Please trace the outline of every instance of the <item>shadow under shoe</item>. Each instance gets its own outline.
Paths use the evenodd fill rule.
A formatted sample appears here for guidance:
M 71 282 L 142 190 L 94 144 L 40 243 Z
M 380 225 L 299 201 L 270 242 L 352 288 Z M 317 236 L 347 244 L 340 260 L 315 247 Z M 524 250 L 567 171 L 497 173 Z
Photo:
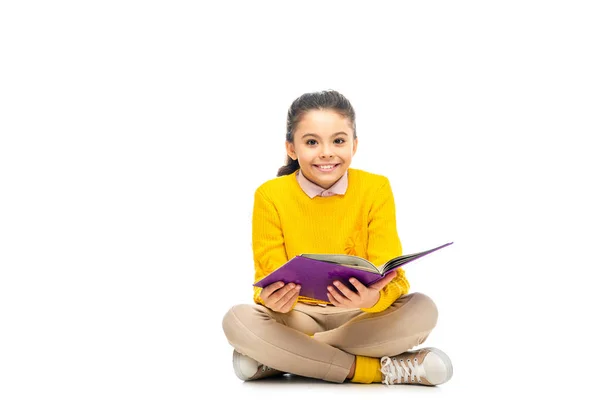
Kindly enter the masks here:
M 233 365 L 236 376 L 243 381 L 248 381 L 260 379 L 278 375 L 283 375 L 284 372 L 266 366 L 253 359 L 234 350 L 233 353 Z
M 382 383 L 389 384 L 417 384 L 431 386 L 439 385 L 448 381 L 453 376 L 453 368 L 449 357 L 443 352 L 436 348 L 430 347 L 412 351 L 408 351 L 392 357 L 385 357 L 381 358 Z

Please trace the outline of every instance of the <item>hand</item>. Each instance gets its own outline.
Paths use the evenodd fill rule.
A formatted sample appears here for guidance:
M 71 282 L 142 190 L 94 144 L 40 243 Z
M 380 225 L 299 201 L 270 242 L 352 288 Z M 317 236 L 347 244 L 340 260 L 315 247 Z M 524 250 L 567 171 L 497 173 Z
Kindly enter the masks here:
M 371 308 L 379 301 L 380 295 L 379 291 L 395 278 L 397 272 L 388 273 L 384 278 L 368 287 L 364 285 L 354 278 L 350 278 L 350 283 L 357 289 L 357 293 L 351 290 L 339 281 L 335 281 L 334 284 L 337 290 L 332 286 L 328 286 L 329 293 L 328 294 L 329 301 L 336 307 L 349 308 Z
M 267 307 L 273 311 L 283 313 L 289 312 L 292 308 L 300 292 L 301 286 L 293 283 L 284 284 L 284 282 L 280 281 L 264 287 L 259 296 Z

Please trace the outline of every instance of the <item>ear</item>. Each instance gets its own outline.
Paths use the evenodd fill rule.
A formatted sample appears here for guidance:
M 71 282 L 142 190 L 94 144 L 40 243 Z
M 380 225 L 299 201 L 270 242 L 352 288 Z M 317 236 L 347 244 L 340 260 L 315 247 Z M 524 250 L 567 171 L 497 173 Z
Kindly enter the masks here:
M 287 141 L 285 143 L 286 147 L 286 151 L 289 157 L 293 159 L 293 160 L 297 160 L 298 157 L 297 156 L 294 149 L 294 144 Z
M 358 139 L 354 139 L 353 148 L 353 152 L 352 156 L 354 156 L 356 152 L 358 144 Z

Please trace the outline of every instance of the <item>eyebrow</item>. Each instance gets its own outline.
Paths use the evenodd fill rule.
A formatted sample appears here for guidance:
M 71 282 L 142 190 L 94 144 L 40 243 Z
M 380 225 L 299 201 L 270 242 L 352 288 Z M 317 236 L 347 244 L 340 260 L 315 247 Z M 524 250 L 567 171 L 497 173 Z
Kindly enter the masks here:
M 302 138 L 303 139 L 308 136 L 314 136 L 318 138 L 320 138 L 320 136 L 314 133 L 307 133 L 303 135 Z M 336 136 L 341 134 L 346 136 L 350 136 L 345 132 L 341 131 L 332 135 L 332 136 Z

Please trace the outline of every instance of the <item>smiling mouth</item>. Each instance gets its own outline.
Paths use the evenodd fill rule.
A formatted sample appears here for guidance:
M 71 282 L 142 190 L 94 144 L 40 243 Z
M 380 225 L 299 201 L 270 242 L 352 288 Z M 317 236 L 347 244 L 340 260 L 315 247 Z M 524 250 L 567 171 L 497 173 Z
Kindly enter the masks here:
M 320 171 L 325 172 L 329 172 L 335 170 L 341 164 L 328 164 L 324 165 L 312 165 Z

